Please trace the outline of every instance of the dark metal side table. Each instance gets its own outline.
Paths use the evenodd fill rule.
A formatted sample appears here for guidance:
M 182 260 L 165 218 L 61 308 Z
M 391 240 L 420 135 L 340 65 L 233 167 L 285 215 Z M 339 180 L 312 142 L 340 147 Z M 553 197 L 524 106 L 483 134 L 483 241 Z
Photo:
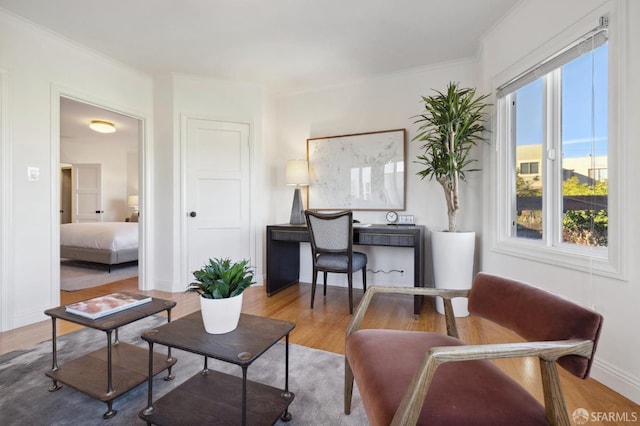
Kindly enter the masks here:
M 107 419 L 116 415 L 117 411 L 113 409 L 113 400 L 147 380 L 148 369 L 146 363 L 149 354 L 147 349 L 118 341 L 118 328 L 166 310 L 169 323 L 171 320 L 171 309 L 177 305 L 175 301 L 152 298 L 153 301 L 94 320 L 66 312 L 65 305 L 44 311 L 52 320 L 52 332 L 53 358 L 52 369 L 45 374 L 53 380 L 53 384 L 49 391 L 53 392 L 61 388 L 59 382 L 67 385 L 107 404 L 108 410 L 102 417 Z M 59 366 L 57 359 L 57 335 L 56 322 L 57 318 L 106 332 L 108 346 L 80 357 Z M 152 376 L 168 369 L 167 381 L 172 379 L 171 368 L 177 361 L 171 355 L 170 347 L 167 355 L 153 354 L 155 367 L 152 372 Z M 115 330 L 115 339 L 112 343 L 112 335 Z
M 279 418 L 286 422 L 292 418 L 288 408 L 295 396 L 288 388 L 289 333 L 296 327 L 294 323 L 264 317 L 242 314 L 237 329 L 225 334 L 209 334 L 205 331 L 200 310 L 189 315 L 155 329 L 146 331 L 141 337 L 149 343 L 149 354 L 153 354 L 153 344 L 159 344 L 183 350 L 204 356 L 204 369 L 153 403 L 153 382 L 149 373 L 148 393 L 148 407 L 139 413 L 139 417 L 151 424 L 163 425 L 184 424 L 215 425 L 219 424 L 272 425 Z M 286 339 L 285 354 L 285 377 L 284 390 L 246 379 L 249 365 L 284 337 Z M 242 378 L 208 369 L 208 357 L 240 366 L 242 370 Z M 155 359 L 149 356 L 149 372 L 153 371 Z

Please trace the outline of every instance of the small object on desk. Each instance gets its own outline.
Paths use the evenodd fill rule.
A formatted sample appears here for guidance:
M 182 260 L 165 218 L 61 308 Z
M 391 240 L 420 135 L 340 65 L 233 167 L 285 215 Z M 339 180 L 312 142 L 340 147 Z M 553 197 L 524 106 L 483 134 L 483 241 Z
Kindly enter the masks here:
M 412 226 L 410 225 L 415 225 L 414 220 L 414 216 L 412 215 L 399 215 L 397 225 L 407 225 Z
M 355 228 L 369 227 L 372 225 L 369 223 L 363 223 L 357 222 L 353 224 L 354 229 Z
M 387 223 L 391 225 L 397 223 L 399 217 L 397 212 L 393 211 L 390 211 L 386 213 L 386 217 Z
M 148 296 L 123 292 L 119 292 L 82 301 L 68 305 L 64 308 L 68 312 L 77 315 L 92 319 L 97 319 L 127 309 L 146 303 L 151 302 L 152 298 Z

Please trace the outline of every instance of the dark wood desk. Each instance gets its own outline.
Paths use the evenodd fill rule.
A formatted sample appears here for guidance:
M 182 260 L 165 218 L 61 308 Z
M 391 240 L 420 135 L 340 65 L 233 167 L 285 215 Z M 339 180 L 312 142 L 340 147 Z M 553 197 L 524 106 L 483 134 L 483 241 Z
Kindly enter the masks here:
M 300 266 L 299 253 L 299 242 L 309 242 L 309 233 L 306 225 L 298 225 L 282 224 L 267 226 L 266 247 L 267 264 L 266 293 L 270 296 L 287 287 L 298 282 Z M 353 226 L 353 239 L 355 245 L 363 245 L 397 247 L 412 247 L 414 252 L 414 287 L 425 287 L 424 274 L 424 235 L 426 228 L 422 225 L 404 226 L 377 224 L 366 227 Z M 417 295 L 414 299 L 414 314 L 419 314 L 423 298 Z

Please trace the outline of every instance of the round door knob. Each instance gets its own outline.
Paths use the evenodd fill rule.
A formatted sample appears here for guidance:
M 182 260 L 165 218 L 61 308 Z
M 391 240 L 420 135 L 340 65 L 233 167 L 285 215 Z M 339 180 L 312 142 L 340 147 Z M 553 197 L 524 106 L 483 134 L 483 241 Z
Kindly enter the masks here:
M 191 211 L 189 214 L 190 217 L 196 217 L 197 215 L 198 214 L 194 211 Z

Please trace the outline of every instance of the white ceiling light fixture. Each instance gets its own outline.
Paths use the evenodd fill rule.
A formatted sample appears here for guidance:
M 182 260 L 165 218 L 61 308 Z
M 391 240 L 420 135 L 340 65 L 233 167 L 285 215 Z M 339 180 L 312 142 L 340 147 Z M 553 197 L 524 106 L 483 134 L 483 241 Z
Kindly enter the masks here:
M 113 123 L 105 121 L 99 120 L 92 120 L 89 126 L 91 129 L 97 132 L 104 133 L 112 133 L 116 131 L 116 129 Z

